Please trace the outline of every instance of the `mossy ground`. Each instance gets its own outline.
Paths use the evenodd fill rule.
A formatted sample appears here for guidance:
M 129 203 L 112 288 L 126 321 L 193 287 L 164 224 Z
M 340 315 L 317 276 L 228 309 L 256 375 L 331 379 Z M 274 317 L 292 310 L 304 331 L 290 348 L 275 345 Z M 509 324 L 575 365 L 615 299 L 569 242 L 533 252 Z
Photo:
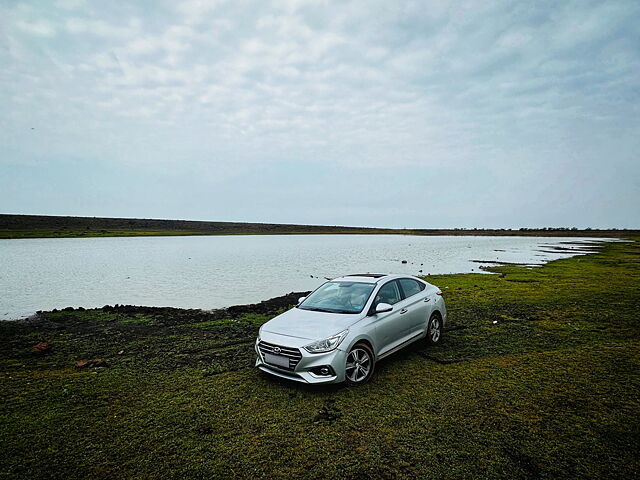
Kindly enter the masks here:
M 284 308 L 280 303 L 257 310 L 241 309 L 210 313 L 188 310 L 129 308 L 44 313 L 37 322 L 0 322 L 0 397 L 0 478 L 392 478 L 417 476 L 425 478 L 635 478 L 640 475 L 640 333 L 638 314 L 640 303 L 640 243 L 609 243 L 596 254 L 556 261 L 534 270 L 514 266 L 495 268 L 504 275 L 469 274 L 427 277 L 446 292 L 450 324 L 443 344 L 437 347 L 413 346 L 379 363 L 371 383 L 358 388 L 305 386 L 272 378 L 253 369 L 253 341 L 259 325 Z M 74 368 L 76 360 L 105 358 L 109 368 L 82 370 Z M 38 357 L 29 350 L 39 340 L 52 343 L 52 352 Z

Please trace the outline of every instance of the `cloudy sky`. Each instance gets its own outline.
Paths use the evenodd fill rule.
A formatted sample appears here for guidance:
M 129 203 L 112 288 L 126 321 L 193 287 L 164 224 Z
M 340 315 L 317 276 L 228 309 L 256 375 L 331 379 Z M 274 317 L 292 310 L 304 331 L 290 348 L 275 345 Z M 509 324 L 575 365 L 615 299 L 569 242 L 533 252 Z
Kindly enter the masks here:
M 640 227 L 640 1 L 464 1 L 182 1 L 112 2 L 71 0 L 29 2 L 0 0 L 0 213 L 136 217 L 408 227 L 519 227 L 523 226 Z

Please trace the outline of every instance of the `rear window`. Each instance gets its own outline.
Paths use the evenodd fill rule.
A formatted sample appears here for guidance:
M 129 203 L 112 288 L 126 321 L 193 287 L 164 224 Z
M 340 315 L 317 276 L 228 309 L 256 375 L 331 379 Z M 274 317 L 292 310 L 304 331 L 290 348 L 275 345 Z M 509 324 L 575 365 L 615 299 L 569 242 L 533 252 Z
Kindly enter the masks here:
M 400 279 L 399 281 L 401 285 L 404 294 L 406 298 L 410 297 L 418 293 L 424 289 L 425 285 L 417 281 L 410 279 Z

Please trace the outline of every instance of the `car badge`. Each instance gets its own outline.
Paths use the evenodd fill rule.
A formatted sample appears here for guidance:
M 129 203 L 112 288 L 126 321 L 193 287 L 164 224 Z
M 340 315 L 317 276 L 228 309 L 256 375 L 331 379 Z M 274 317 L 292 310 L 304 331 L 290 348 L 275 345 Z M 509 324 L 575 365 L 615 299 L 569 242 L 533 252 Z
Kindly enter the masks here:
M 274 353 L 281 353 L 281 348 L 279 347 L 274 347 L 273 350 Z

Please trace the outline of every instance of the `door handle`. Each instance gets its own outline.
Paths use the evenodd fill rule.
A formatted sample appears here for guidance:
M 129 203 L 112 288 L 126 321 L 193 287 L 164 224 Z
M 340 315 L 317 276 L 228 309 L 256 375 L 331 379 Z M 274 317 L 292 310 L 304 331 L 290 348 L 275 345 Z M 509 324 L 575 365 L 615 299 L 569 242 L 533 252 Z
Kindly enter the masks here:
M 402 314 L 407 313 L 408 310 L 406 308 L 402 308 L 404 309 L 401 309 L 399 313 Z
M 424 300 L 424 302 L 429 302 L 431 300 L 430 297 L 426 297 Z

